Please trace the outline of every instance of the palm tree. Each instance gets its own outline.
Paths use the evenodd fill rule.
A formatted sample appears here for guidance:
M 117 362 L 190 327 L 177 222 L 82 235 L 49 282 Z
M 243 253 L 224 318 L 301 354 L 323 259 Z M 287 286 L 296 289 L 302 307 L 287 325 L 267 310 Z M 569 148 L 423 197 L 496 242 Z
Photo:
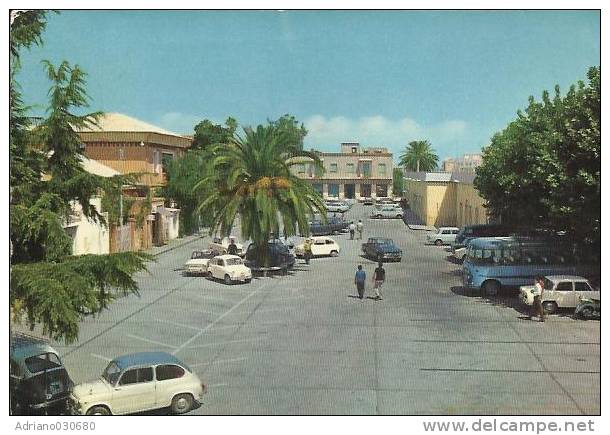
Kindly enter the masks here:
M 439 158 L 432 148 L 430 143 L 426 140 L 421 140 L 419 141 L 413 141 L 405 148 L 405 152 L 400 157 L 399 166 L 402 166 L 407 169 L 413 171 L 430 171 L 437 168 Z
M 268 265 L 267 242 L 271 234 L 279 235 L 281 223 L 285 236 L 297 235 L 297 228 L 303 235 L 309 235 L 308 217 L 317 212 L 325 216 L 325 210 L 321 196 L 310 184 L 290 173 L 290 167 L 302 162 L 304 158 L 311 160 L 316 167 L 322 168 L 321 161 L 315 153 L 299 150 L 295 145 L 289 145 L 284 133 L 271 125 L 265 127 L 260 125 L 256 129 L 244 128 L 245 137 L 235 136 L 229 144 L 218 144 L 209 149 L 209 173 L 195 185 L 195 189 L 200 189 L 206 193 L 203 200 L 198 207 L 199 212 L 204 211 L 211 214 L 212 227 L 211 232 L 219 231 L 224 235 L 230 235 L 236 216 L 240 215 L 242 236 L 252 240 L 258 252 L 259 260 Z

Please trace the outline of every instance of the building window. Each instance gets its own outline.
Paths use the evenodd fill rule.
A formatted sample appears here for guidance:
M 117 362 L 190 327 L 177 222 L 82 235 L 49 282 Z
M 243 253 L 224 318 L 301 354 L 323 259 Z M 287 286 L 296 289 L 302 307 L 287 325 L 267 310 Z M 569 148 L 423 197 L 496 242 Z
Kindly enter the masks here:
M 297 170 L 298 174 L 305 174 L 305 164 L 302 163 L 297 165 Z
M 124 148 L 120 147 L 118 150 L 118 156 L 120 160 L 123 160 L 125 157 L 125 152 Z
M 351 146 L 351 151 L 352 153 L 356 153 L 357 151 L 357 147 L 353 146 L 352 148 Z
M 328 196 L 333 197 L 338 197 L 339 195 L 339 185 L 334 183 L 330 184 L 328 184 Z
M 323 194 L 323 184 L 321 183 L 313 183 L 312 185 L 313 189 L 321 195 Z
M 338 163 L 331 163 L 330 166 L 330 172 L 332 173 L 336 173 L 338 169 L 337 164 Z
M 384 163 L 379 163 L 378 166 L 378 170 L 379 176 L 385 176 L 386 174 L 386 164 Z
M 362 162 L 361 167 L 362 173 L 360 174 L 364 177 L 370 177 L 371 175 L 371 162 Z
M 376 196 L 379 197 L 387 197 L 388 195 L 388 185 L 386 184 L 378 184 L 376 187 Z
M 162 173 L 167 174 L 168 168 L 168 167 L 171 163 L 174 157 L 172 153 L 162 153 L 162 158 L 161 162 L 162 166 Z
M 346 170 L 348 174 L 355 174 L 355 164 L 353 163 L 347 163 L 346 166 Z

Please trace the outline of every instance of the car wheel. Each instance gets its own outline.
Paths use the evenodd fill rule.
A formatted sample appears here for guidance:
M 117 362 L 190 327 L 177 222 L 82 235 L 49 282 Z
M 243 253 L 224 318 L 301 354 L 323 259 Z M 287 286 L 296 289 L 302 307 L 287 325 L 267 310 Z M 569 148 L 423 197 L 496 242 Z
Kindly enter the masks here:
M 374 217 L 378 218 L 381 218 L 382 216 L 383 215 L 379 214 Z
M 402 217 L 403 216 L 399 214 L 395 216 L 397 217 L 395 218 L 401 219 Z
M 228 285 L 230 285 L 232 282 L 230 276 L 227 274 L 225 274 L 224 279 L 224 283 Z
M 546 301 L 542 303 L 542 305 L 543 309 L 546 313 L 551 314 L 555 313 L 557 311 L 558 307 L 556 303 L 552 301 Z
M 183 414 L 190 411 L 192 409 L 193 401 L 193 397 L 189 394 L 178 394 L 172 399 L 171 408 L 172 413 L 177 414 Z
M 88 410 L 86 414 L 90 416 L 100 415 L 103 416 L 110 415 L 110 412 L 108 408 L 104 406 L 94 406 Z
M 213 279 L 213 276 L 211 271 L 207 271 L 209 272 L 206 272 L 205 276 L 209 279 Z
M 282 276 L 286 276 L 288 272 L 287 267 L 283 267 L 281 270 L 281 274 Z
M 592 318 L 594 313 L 593 308 L 589 306 L 588 306 L 581 308 L 581 315 L 583 319 L 588 320 Z
M 438 239 L 440 240 L 436 240 L 435 243 L 436 246 L 442 246 L 443 244 L 442 240 Z
M 251 281 L 251 279 L 247 279 L 246 278 L 245 283 L 250 283 Z
M 335 250 L 334 250 L 330 252 L 330 256 L 333 257 L 337 257 L 339 255 L 337 251 Z
M 500 286 L 498 282 L 494 280 L 488 280 L 490 281 L 485 281 L 482 287 L 483 289 L 484 295 L 489 296 L 495 296 L 499 293 Z

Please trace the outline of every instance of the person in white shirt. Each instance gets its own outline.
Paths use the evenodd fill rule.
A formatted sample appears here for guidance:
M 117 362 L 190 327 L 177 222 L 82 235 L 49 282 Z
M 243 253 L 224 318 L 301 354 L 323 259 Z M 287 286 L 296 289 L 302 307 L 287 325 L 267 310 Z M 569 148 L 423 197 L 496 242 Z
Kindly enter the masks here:
M 538 275 L 535 279 L 535 283 L 534 285 L 536 290 L 536 294 L 534 297 L 533 310 L 534 308 L 534 314 L 538 316 L 540 322 L 545 322 L 545 316 L 544 309 L 542 305 L 542 301 L 544 290 L 544 278 Z
M 356 228 L 355 224 L 352 221 L 349 226 L 350 238 L 352 241 L 354 238 L 354 236 Z
M 358 233 L 358 239 L 360 240 L 362 239 L 363 231 L 363 224 L 361 220 L 359 220 L 356 226 Z

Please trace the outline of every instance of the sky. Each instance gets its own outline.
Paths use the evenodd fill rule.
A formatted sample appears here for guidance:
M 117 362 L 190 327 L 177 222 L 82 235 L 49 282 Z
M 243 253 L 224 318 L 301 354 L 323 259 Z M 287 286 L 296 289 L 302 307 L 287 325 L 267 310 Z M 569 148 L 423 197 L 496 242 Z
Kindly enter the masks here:
M 261 124 L 286 114 L 294 115 L 308 129 L 304 147 L 336 152 L 341 142 L 356 141 L 366 146 L 387 146 L 397 158 L 411 140 L 429 140 L 441 159 L 480 151 L 493 135 L 515 119 L 518 110 L 525 108 L 530 94 L 539 100 L 543 90 L 559 85 L 563 91 L 585 77 L 589 67 L 600 64 L 600 24 L 599 11 L 71 11 L 63 11 L 58 15 L 50 14 L 43 45 L 22 53 L 19 79 L 26 103 L 32 105 L 35 115 L 44 112 L 49 84 L 40 61 L 45 58 L 57 64 L 65 59 L 87 71 L 87 91 L 91 99 L 91 110 L 123 113 L 180 134 L 192 134 L 194 125 L 206 118 L 221 124 L 231 115 L 243 126 Z

